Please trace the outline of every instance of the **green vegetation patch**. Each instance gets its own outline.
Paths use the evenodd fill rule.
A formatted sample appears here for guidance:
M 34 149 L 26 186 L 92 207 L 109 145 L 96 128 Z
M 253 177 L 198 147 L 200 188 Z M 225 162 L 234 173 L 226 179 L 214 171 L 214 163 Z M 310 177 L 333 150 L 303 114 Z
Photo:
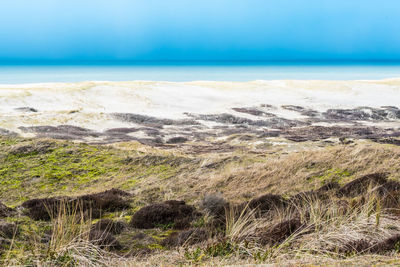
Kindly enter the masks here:
M 322 175 L 315 175 L 308 178 L 309 181 L 313 181 L 316 179 L 320 181 L 321 185 L 324 185 L 330 182 L 334 182 L 343 183 L 344 180 L 347 180 L 347 178 L 352 176 L 353 175 L 350 171 L 346 170 L 336 169 L 338 168 L 333 168 L 328 170 L 324 171 Z
M 79 143 L 57 141 L 13 139 L 0 138 L 0 200 L 13 206 L 33 197 L 46 197 L 56 195 L 79 195 L 82 191 L 101 190 L 117 187 L 127 190 L 132 189 L 136 184 L 138 180 L 154 175 L 160 179 L 167 179 L 175 175 L 184 167 L 181 163 L 188 163 L 188 159 L 182 157 L 142 155 L 136 151 L 119 150 L 105 146 L 98 146 Z
M 34 149 L 36 144 L 32 141 L 20 146 L 28 152 L 26 153 L 15 153 L 12 147 L 6 153 L 2 153 L 0 160 L 0 198 L 9 200 L 7 202 L 16 201 L 22 201 L 28 198 L 28 196 L 37 196 L 41 194 L 51 194 L 67 190 L 71 191 L 82 188 L 81 186 L 96 182 L 103 176 L 116 174 L 122 165 L 120 160 L 122 155 L 118 155 L 110 149 L 104 148 L 100 148 L 83 144 L 65 143 L 51 143 L 52 146 L 42 151 Z M 2 150 L 6 151 L 3 145 Z M 7 143 L 1 143 L 7 146 Z

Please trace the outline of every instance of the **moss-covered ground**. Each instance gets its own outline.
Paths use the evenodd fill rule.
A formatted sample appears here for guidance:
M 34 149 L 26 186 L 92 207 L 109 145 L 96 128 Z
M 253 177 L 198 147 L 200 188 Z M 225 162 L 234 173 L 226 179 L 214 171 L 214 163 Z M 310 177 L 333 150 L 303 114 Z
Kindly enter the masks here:
M 128 190 L 133 190 L 137 182 L 151 176 L 156 176 L 161 180 L 174 176 L 191 161 L 187 159 L 170 155 L 149 155 L 141 152 L 116 149 L 110 147 L 90 145 L 79 143 L 57 141 L 20 139 L 0 138 L 0 199 L 7 204 L 16 205 L 28 199 L 66 194 L 71 195 L 76 195 L 112 187 L 116 187 Z

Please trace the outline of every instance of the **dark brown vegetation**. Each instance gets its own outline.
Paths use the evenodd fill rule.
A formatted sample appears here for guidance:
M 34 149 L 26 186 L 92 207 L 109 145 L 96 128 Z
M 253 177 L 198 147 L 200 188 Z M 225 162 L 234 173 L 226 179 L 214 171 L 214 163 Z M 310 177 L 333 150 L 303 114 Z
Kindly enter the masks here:
M 378 108 L 372 107 L 358 107 L 351 109 L 329 109 L 323 112 L 296 105 L 281 105 L 282 108 L 301 115 L 303 119 L 289 119 L 273 113 L 278 109 L 267 104 L 256 107 L 232 107 L 233 113 L 207 114 L 200 114 L 184 113 L 188 118 L 178 120 L 154 117 L 140 114 L 128 113 L 113 113 L 108 115 L 111 120 L 121 121 L 131 123 L 137 127 L 116 128 L 108 129 L 102 132 L 72 125 L 64 125 L 52 126 L 44 125 L 40 126 L 18 127 L 24 133 L 34 133 L 37 137 L 67 140 L 88 140 L 95 137 L 95 143 L 110 143 L 134 141 L 147 145 L 163 147 L 180 146 L 189 141 L 200 141 L 209 143 L 208 139 L 217 136 L 229 136 L 233 134 L 240 134 L 244 136 L 251 136 L 249 140 L 243 141 L 260 140 L 266 137 L 282 137 L 294 142 L 321 141 L 331 138 L 339 138 L 342 144 L 349 144 L 354 141 L 348 139 L 367 139 L 378 143 L 400 145 L 400 131 L 396 124 L 400 119 L 400 108 L 387 106 Z M 395 123 L 393 127 L 386 128 L 365 124 L 380 122 Z M 4 135 L 18 135 L 5 129 L 0 129 L 0 133 Z M 212 127 L 205 126 L 204 121 L 211 121 L 219 124 Z M 21 108 L 27 113 L 31 108 Z M 317 125 L 322 122 L 328 124 L 324 126 Z M 246 114 L 248 117 L 236 116 Z M 338 125 L 345 122 L 346 126 Z
M 369 187 L 373 188 L 373 187 L 385 184 L 387 181 L 387 174 L 383 173 L 375 173 L 373 174 L 369 174 L 354 180 L 351 182 L 345 185 L 341 188 L 338 190 L 337 195 L 340 197 L 346 196 L 347 197 L 355 197 L 361 194 L 366 193 Z
M 229 203 L 223 198 L 221 194 L 206 194 L 202 201 L 201 206 L 201 208 L 216 218 L 225 221 L 225 215 L 226 209 L 230 208 L 229 207 Z
M 350 254 L 361 253 L 378 253 L 376 254 L 384 253 L 390 251 L 400 252 L 400 234 L 395 234 L 383 240 L 378 242 L 368 241 L 364 239 L 353 240 L 343 245 L 343 247 L 339 249 L 340 253 Z
M 188 245 L 192 245 L 205 241 L 209 238 L 210 238 L 210 233 L 207 232 L 207 230 L 199 228 L 191 228 L 193 229 L 189 229 L 178 232 L 175 232 L 171 234 L 160 243 L 164 246 L 170 247 Z
M 4 222 L 0 222 L 0 237 L 4 238 L 8 238 L 10 239 L 14 237 L 18 232 L 18 226 L 14 223 Z
M 89 234 L 89 240 L 94 244 L 102 248 L 114 249 L 114 250 L 123 248 L 121 246 L 115 237 L 110 233 L 106 231 L 95 230 L 91 230 Z
M 71 208 L 74 208 L 85 213 L 88 218 L 99 218 L 102 212 L 112 212 L 130 208 L 130 204 L 129 197 L 132 196 L 128 193 L 118 189 L 111 189 L 104 192 L 80 196 L 78 197 L 59 197 L 39 199 L 34 199 L 26 201 L 22 205 L 27 211 L 28 216 L 35 220 L 49 220 L 54 217 L 57 217 L 61 208 L 67 205 Z
M 259 229 L 258 236 L 259 234 L 259 242 L 263 245 L 274 245 L 278 244 L 286 239 L 291 235 L 293 234 L 303 226 L 299 218 L 292 218 L 294 219 L 289 219 L 282 222 L 278 223 L 267 229 Z
M 356 240 L 352 240 L 346 243 L 340 248 L 339 248 L 337 252 L 349 255 L 359 253 L 364 253 L 369 251 L 371 247 L 371 243 L 368 241 L 364 239 L 360 239 Z
M 2 203 L 0 201 L 0 217 L 9 217 L 15 214 L 15 210 L 9 207 L 8 207 Z
M 291 198 L 287 201 L 293 205 L 302 205 L 310 201 L 315 200 L 325 200 L 329 198 L 332 192 L 336 192 L 340 187 L 340 185 L 336 182 L 329 182 L 316 190 L 312 190 L 303 192 L 301 192 L 292 196 Z
M 388 251 L 393 251 L 399 252 L 400 250 L 400 234 L 396 234 L 392 236 L 374 244 L 373 245 L 369 251 L 369 252 L 376 253 L 384 253 Z
M 130 222 L 130 226 L 137 228 L 146 229 L 164 225 L 168 225 L 176 229 L 182 229 L 189 226 L 191 221 L 195 218 L 198 214 L 193 206 L 186 205 L 184 201 L 171 200 L 160 203 L 154 204 L 144 207 L 135 213 L 132 218 Z
M 109 219 L 101 219 L 93 225 L 92 230 L 103 232 L 106 232 L 114 235 L 119 234 L 125 229 L 127 228 L 127 224 L 122 221 L 117 221 Z
M 264 213 L 270 211 L 274 209 L 282 208 L 286 205 L 286 201 L 285 200 L 282 196 L 278 195 L 269 194 L 265 194 L 252 200 L 245 204 L 240 205 L 242 206 L 246 206 L 247 204 L 247 208 L 251 209 L 255 209 L 259 211 L 260 213 Z

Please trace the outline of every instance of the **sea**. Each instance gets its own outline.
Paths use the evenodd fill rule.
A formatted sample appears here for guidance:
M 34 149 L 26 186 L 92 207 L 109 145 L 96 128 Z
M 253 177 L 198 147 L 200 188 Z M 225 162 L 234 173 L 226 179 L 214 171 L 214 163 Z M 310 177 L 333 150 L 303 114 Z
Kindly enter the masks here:
M 59 62 L 15 63 L 0 62 L 0 84 L 11 84 L 61 82 L 104 81 L 167 81 L 176 82 L 199 81 L 235 81 L 276 80 L 376 80 L 400 77 L 400 62 L 257 62 L 171 62 Z

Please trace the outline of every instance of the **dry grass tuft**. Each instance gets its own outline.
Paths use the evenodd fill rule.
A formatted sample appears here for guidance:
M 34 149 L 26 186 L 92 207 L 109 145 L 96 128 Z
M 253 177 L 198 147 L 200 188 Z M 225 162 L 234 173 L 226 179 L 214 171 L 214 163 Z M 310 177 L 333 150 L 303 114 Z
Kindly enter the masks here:
M 27 248 L 23 254 L 16 257 L 11 253 L 13 248 L 11 245 L 7 255 L 1 263 L 5 266 L 36 265 L 34 266 L 106 266 L 109 261 L 114 258 L 119 258 L 115 255 L 102 249 L 93 242 L 95 240 L 90 240 L 90 231 L 92 224 L 90 218 L 88 219 L 82 207 L 82 203 L 77 202 L 72 205 L 66 202 L 60 202 L 57 214 L 52 214 L 51 221 L 51 227 L 47 232 L 47 240 L 43 240 L 44 236 L 34 232 L 28 233 L 30 237 L 28 241 Z

